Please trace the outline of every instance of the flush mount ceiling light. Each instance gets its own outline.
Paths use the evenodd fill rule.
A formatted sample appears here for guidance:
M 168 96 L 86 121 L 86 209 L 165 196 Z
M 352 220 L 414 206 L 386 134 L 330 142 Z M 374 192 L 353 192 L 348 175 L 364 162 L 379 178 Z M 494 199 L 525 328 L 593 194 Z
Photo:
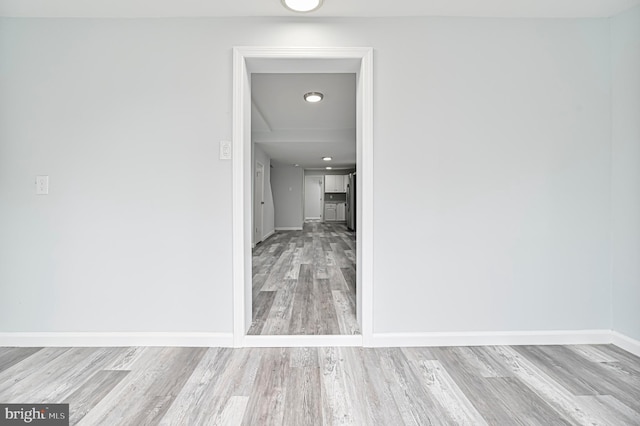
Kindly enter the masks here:
M 323 0 L 281 0 L 282 4 L 288 9 L 295 12 L 304 13 L 315 11 L 321 7 Z
M 326 170 L 330 170 L 333 168 L 330 166 L 325 167 Z
M 331 161 L 332 159 L 332 157 L 328 156 L 326 156 L 321 159 L 324 161 Z
M 323 93 L 319 92 L 309 92 L 304 94 L 304 99 L 306 102 L 313 103 L 321 102 L 324 96 Z

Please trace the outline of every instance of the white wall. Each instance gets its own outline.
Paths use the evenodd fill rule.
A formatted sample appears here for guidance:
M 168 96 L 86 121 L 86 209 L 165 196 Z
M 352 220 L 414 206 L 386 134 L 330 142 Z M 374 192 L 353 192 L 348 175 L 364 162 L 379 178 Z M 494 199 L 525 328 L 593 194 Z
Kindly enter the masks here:
M 232 45 L 371 46 L 375 48 L 374 69 L 375 110 L 374 323 L 375 332 L 584 329 L 610 328 L 610 77 L 609 20 L 533 20 L 422 18 L 376 19 L 220 19 L 80 20 L 2 19 L 0 27 L 0 331 L 232 331 L 231 232 L 231 162 L 218 160 L 218 140 L 231 140 Z M 38 173 L 51 175 L 51 195 L 35 197 L 33 180 Z
M 252 143 L 253 147 L 252 176 L 255 176 L 256 161 L 264 165 L 264 197 L 263 218 L 263 238 L 271 234 L 275 230 L 274 205 L 271 184 L 271 159 L 258 144 Z M 252 194 L 254 193 L 252 188 Z
M 304 172 L 302 168 L 291 166 L 277 166 L 272 169 L 271 178 L 271 182 L 273 193 L 275 217 L 275 229 L 281 229 L 302 228 L 303 224 L 303 198 Z
M 610 328 L 609 259 L 610 136 L 609 39 L 607 22 L 595 20 L 570 21 L 435 19 L 419 28 L 409 24 L 395 30 L 394 36 L 375 45 L 379 52 L 376 72 L 375 279 L 375 330 L 379 332 L 408 331 L 562 330 Z M 422 42 L 398 45 L 397 38 Z M 408 253 L 399 247 L 414 247 Z M 415 60 L 407 57 L 417 51 Z
M 613 294 L 613 329 L 640 341 L 640 7 L 637 7 L 612 19 L 612 112 L 613 124 L 612 128 L 613 144 L 612 160 L 613 168 L 612 190 Z

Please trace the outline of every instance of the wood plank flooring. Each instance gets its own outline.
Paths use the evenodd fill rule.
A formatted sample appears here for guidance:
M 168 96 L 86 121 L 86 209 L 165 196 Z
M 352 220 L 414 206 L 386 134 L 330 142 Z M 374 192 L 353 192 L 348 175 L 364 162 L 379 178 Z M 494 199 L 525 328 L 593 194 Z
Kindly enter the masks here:
M 256 247 L 253 252 L 253 320 L 248 335 L 312 335 L 361 334 L 356 317 L 356 256 L 355 233 L 348 231 L 344 223 L 324 223 L 315 221 L 305 223 L 302 231 L 292 231 L 278 232 Z
M 157 347 L 135 348 L 0 348 L 0 403 L 70 403 L 70 424 L 92 425 L 416 425 L 640 425 L 640 359 L 612 345 L 579 346 L 523 346 L 412 348 L 175 348 Z

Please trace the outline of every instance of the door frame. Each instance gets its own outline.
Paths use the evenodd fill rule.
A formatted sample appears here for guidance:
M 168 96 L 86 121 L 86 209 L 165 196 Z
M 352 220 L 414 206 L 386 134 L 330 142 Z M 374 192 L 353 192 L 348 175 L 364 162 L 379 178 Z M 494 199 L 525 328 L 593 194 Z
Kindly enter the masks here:
M 265 166 L 259 161 L 255 161 L 255 173 L 253 177 L 253 229 L 253 247 L 262 241 L 264 236 L 264 197 L 265 175 Z M 259 169 L 261 172 L 261 180 L 262 184 L 260 188 L 255 187 Z M 256 189 L 259 192 L 261 200 L 255 200 Z M 260 218 L 256 218 L 255 213 L 258 209 L 258 206 L 260 210 Z M 258 229 L 258 224 L 260 224 L 259 229 L 261 233 L 257 234 Z
M 233 347 L 326 346 L 372 346 L 373 322 L 373 142 L 373 48 L 367 47 L 233 47 L 233 158 L 232 163 L 233 189 Z M 356 149 L 358 174 L 360 178 L 357 182 L 357 210 L 358 236 L 356 240 L 356 261 L 357 315 L 362 334 L 357 336 L 333 335 L 311 336 L 247 336 L 246 333 L 251 323 L 252 260 L 251 255 L 252 215 L 252 208 L 251 135 L 251 72 L 287 73 L 292 71 L 321 73 L 336 72 L 357 74 L 356 97 Z

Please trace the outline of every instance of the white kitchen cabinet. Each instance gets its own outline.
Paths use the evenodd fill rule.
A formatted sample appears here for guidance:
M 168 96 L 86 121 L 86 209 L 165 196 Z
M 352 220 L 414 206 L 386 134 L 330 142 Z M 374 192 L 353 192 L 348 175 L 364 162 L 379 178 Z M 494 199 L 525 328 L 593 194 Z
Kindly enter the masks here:
M 325 175 L 325 193 L 342 193 L 346 192 L 346 187 L 348 180 L 345 175 Z
M 346 219 L 346 203 L 339 203 L 337 204 L 336 215 L 337 221 L 345 221 Z
M 336 175 L 325 175 L 325 193 L 332 193 L 337 192 L 336 189 Z
M 324 220 L 327 221 L 336 221 L 337 219 L 337 212 L 336 203 L 326 203 L 324 212 L 325 212 Z

